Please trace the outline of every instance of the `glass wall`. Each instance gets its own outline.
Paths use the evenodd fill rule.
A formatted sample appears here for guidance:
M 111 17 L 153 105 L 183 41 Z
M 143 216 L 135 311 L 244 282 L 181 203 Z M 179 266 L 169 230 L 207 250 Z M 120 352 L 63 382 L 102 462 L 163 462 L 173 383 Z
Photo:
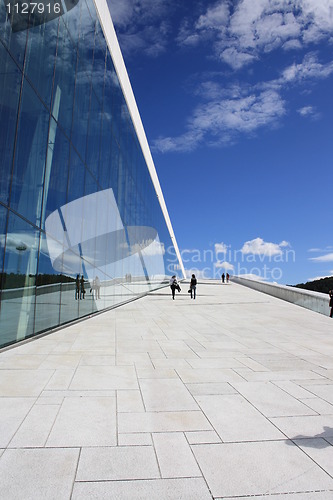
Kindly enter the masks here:
M 122 303 L 155 289 L 167 283 L 172 269 L 178 264 L 167 227 L 153 185 L 92 0 L 73 0 L 69 2 L 44 2 L 38 12 L 22 12 L 22 2 L 0 0 L 0 300 L 0 348 L 60 325 Z

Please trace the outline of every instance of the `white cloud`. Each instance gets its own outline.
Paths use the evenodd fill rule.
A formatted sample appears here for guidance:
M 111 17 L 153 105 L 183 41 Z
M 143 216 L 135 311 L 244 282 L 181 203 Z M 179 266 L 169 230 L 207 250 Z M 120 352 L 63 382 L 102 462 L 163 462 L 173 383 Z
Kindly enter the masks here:
M 329 251 L 333 250 L 333 246 L 326 246 L 324 249 L 320 248 L 317 247 L 308 249 L 308 252 L 331 252 Z
M 221 2 L 212 7 L 209 7 L 205 14 L 200 16 L 196 24 L 196 29 L 211 29 L 215 28 L 221 30 L 228 23 L 229 19 L 229 5 L 225 2 Z
M 215 99 L 200 105 L 194 110 L 193 114 L 188 123 L 188 130 L 185 134 L 174 138 L 170 137 L 157 139 L 154 143 L 154 148 L 162 152 L 181 151 L 190 151 L 196 148 L 204 138 L 207 145 L 210 140 L 217 144 L 224 144 L 232 142 L 237 135 L 243 133 L 252 133 L 261 127 L 273 124 L 281 117 L 285 114 L 285 103 L 279 94 L 271 89 L 235 98 Z
M 220 55 L 220 59 L 224 61 L 234 69 L 237 70 L 248 64 L 252 63 L 256 58 L 256 56 L 246 52 L 240 51 L 235 47 L 230 47 L 221 51 Z
M 177 43 L 182 46 L 194 46 L 198 44 L 201 40 L 200 34 L 192 30 L 192 28 L 189 23 L 188 20 L 184 20 L 179 30 L 179 34 L 176 38 Z
M 228 246 L 224 243 L 223 242 L 219 243 L 215 243 L 214 246 L 214 247 L 216 258 L 219 258 L 219 254 L 221 254 L 221 253 L 225 255 L 226 254 L 228 250 Z
M 286 102 L 282 95 L 284 89 L 291 85 L 303 85 L 310 80 L 314 81 L 325 78 L 333 74 L 333 61 L 325 64 L 319 63 L 316 53 L 308 53 L 300 63 L 289 66 L 282 71 L 280 77 L 276 79 L 259 83 L 251 87 L 246 85 L 232 84 L 228 87 L 224 87 L 217 81 L 205 81 L 200 83 L 194 94 L 202 98 L 203 102 L 196 107 L 188 121 L 186 132 L 178 137 L 160 137 L 154 142 L 153 147 L 160 152 L 187 151 L 194 151 L 204 139 L 206 146 L 215 146 L 228 145 L 236 143 L 240 134 L 254 134 L 259 128 L 269 126 L 274 127 L 287 112 Z M 302 116 L 317 119 L 321 116 L 314 107 L 304 106 L 297 111 Z
M 311 115 L 315 113 L 315 108 L 311 106 L 305 106 L 301 108 L 296 111 L 302 116 L 306 116 Z
M 250 273 L 246 273 L 238 275 L 240 278 L 244 278 L 253 280 L 258 281 L 267 281 L 267 279 L 262 277 L 259 275 L 254 274 Z
M 215 268 L 220 268 L 225 270 L 226 271 L 234 271 L 234 265 L 228 262 L 224 261 L 220 262 L 219 260 L 218 262 L 214 263 Z
M 317 257 L 310 258 L 309 260 L 316 262 L 333 262 L 333 253 L 331 253 Z
M 282 45 L 282 49 L 287 51 L 288 50 L 297 50 L 302 48 L 302 45 L 299 40 L 295 39 L 291 39 L 293 40 L 289 40 Z
M 245 242 L 241 250 L 242 254 L 248 254 L 261 255 L 270 257 L 276 255 L 282 255 L 282 249 L 290 244 L 283 240 L 280 244 L 269 242 L 265 242 L 262 238 L 258 238 Z
M 324 39 L 331 39 L 333 32 L 333 0 L 240 0 L 233 10 L 229 10 L 229 3 L 224 0 L 220 0 L 217 4 L 207 9 L 194 24 L 193 33 L 199 34 L 204 41 L 207 37 L 207 33 L 214 34 L 214 41 L 213 46 L 216 57 L 221 59 L 235 69 L 239 69 L 259 57 L 260 53 L 269 52 L 279 48 L 286 50 L 297 50 L 311 43 L 316 43 Z
M 314 106 L 305 106 L 301 108 L 297 110 L 297 111 L 301 117 L 310 118 L 314 120 L 315 120 L 319 119 L 321 115 Z
M 326 64 L 319 63 L 317 56 L 313 53 L 308 53 L 304 58 L 302 62 L 298 64 L 295 63 L 285 69 L 282 74 L 282 79 L 279 81 L 282 83 L 287 83 L 292 82 L 301 83 L 301 82 L 311 78 L 314 79 L 321 79 L 326 78 L 333 73 L 333 61 Z
M 180 136 L 176 137 L 160 137 L 153 142 L 152 149 L 163 153 L 176 152 L 185 152 L 191 151 L 195 149 L 202 138 L 202 133 L 198 130 L 191 130 L 186 133 Z

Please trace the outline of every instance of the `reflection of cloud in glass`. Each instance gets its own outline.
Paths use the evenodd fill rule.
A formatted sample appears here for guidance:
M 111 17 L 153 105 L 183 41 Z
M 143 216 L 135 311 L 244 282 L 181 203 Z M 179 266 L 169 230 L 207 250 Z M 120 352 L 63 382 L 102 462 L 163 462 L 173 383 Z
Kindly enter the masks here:
M 150 256 L 160 255 L 164 255 L 165 251 L 164 245 L 159 242 L 160 241 L 154 240 L 144 240 L 140 243 L 135 243 L 132 247 L 135 252 L 138 252 L 143 251 L 145 255 Z
M 149 279 L 153 275 L 165 276 L 164 259 L 163 260 L 164 246 L 160 243 L 157 232 L 154 228 L 146 226 L 124 226 L 119 211 L 112 189 L 107 189 L 75 200 L 61 207 L 49 215 L 45 222 L 48 249 L 53 268 L 57 271 L 74 275 L 82 272 L 83 267 L 89 278 L 93 277 L 101 268 L 105 274 L 107 268 L 111 266 L 109 275 L 113 277 L 112 264 L 135 256 L 139 258 L 141 268 L 140 275 Z
M 17 253 L 19 253 L 23 251 L 28 250 L 36 246 L 36 239 L 34 234 L 27 234 L 23 232 L 22 233 L 18 232 L 19 233 L 8 233 L 6 241 L 6 235 L 0 235 L 0 246 L 4 247 L 6 242 L 6 251 Z

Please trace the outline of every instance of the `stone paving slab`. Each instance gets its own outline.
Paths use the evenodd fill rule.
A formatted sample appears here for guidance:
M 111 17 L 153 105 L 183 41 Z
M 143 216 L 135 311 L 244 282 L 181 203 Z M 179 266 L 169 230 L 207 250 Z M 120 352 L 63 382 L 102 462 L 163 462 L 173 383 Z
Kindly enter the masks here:
M 115 499 L 120 500 L 190 500 L 196 499 L 205 500 L 211 500 L 212 497 L 204 480 L 200 478 L 186 478 L 182 479 L 169 479 L 134 481 L 95 482 L 75 483 L 72 500 L 90 500 L 92 499 L 105 500 Z
M 73 325 L 41 338 L 0 353 L 0 498 L 7 500 L 89 499 L 173 500 L 244 499 L 333 500 L 333 320 L 324 316 L 236 284 L 199 281 L 196 301 L 189 300 L 186 283 L 173 302 L 168 288 L 108 312 Z

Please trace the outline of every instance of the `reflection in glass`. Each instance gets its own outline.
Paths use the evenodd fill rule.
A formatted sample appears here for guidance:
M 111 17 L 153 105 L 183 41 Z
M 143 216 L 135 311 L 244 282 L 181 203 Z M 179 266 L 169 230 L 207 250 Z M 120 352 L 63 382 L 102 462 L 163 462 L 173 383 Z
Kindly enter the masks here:
M 21 31 L 13 32 L 0 3 L 0 219 L 0 266 L 2 289 L 0 300 L 0 347 L 129 300 L 159 287 L 170 274 L 169 265 L 174 256 L 166 251 L 172 243 L 131 118 L 114 65 L 97 18 L 93 0 L 62 0 L 64 15 Z
M 68 137 L 70 136 L 72 121 L 75 81 L 75 71 L 77 55 L 74 45 L 62 18 L 60 19 L 59 30 L 57 52 L 57 56 L 55 66 L 54 89 L 60 89 L 61 102 L 58 112 L 58 121 Z M 57 96 L 56 92 L 54 92 L 54 98 L 58 97 Z
M 150 280 L 159 283 L 164 280 L 165 274 L 163 257 L 164 249 L 154 228 L 146 226 L 124 226 L 112 189 L 94 192 L 71 202 L 49 215 L 45 222 L 48 251 L 52 266 L 57 272 L 73 276 L 84 275 L 91 283 L 97 274 L 102 273 L 110 283 L 104 285 L 107 292 L 108 284 L 112 285 L 126 282 L 126 274 L 133 274 L 133 278 L 145 282 Z M 119 294 L 128 294 L 130 290 L 125 284 L 118 288 Z M 84 214 L 79 226 L 77 214 Z
M 14 32 L 12 28 L 12 23 L 15 23 L 17 19 L 21 18 L 21 15 L 14 10 L 11 21 L 9 18 L 5 8 L 5 4 L 9 2 L 2 1 L 0 4 L 0 41 L 2 41 L 11 54 L 15 61 L 22 70 L 23 67 L 25 54 L 27 34 L 27 30 L 17 33 Z
M 65 281 L 69 283 L 74 287 L 74 281 L 72 278 L 57 272 L 52 266 L 50 261 L 46 239 L 46 234 L 41 234 L 38 264 L 38 272 L 36 282 L 36 303 L 35 326 L 35 331 L 39 332 L 53 327 L 59 325 L 60 321 L 60 299 L 61 283 Z
M 69 148 L 69 142 L 53 118 L 51 118 L 50 124 L 48 146 L 46 162 L 43 199 L 42 220 L 41 225 L 44 230 L 45 218 L 60 206 L 66 204 L 68 178 Z
M 22 95 L 22 102 L 20 112 L 13 178 L 12 185 L 10 203 L 11 208 L 23 215 L 34 224 L 39 225 L 40 221 L 43 192 L 44 173 L 46 153 L 46 146 L 48 142 L 49 114 L 29 84 L 25 79 L 23 86 Z
M 0 292 L 1 292 L 3 280 L 3 273 L 4 253 L 5 245 L 6 227 L 8 211 L 6 208 L 1 205 L 0 206 Z M 0 302 L 0 310 L 1 308 L 1 300 Z
M 1 300 L 1 342 L 4 344 L 24 339 L 34 333 L 35 292 L 38 250 L 39 250 L 39 231 L 17 216 L 9 214 L 8 226 L 5 244 L 5 257 L 4 262 L 3 285 Z
M 91 94 L 91 99 L 89 117 L 89 122 L 87 138 L 86 164 L 90 171 L 97 180 L 98 174 L 100 142 L 101 126 L 101 121 L 102 113 L 100 104 L 93 90 Z
M 22 75 L 7 51 L 0 42 L 0 59 L 1 63 L 0 78 L 0 169 L 0 200 L 8 205 L 13 155 L 13 151 L 15 136 L 17 118 L 17 114 L 21 84 Z
M 47 106 L 50 106 L 54 65 L 57 41 L 59 20 L 56 19 L 51 22 L 40 24 L 33 27 L 29 30 L 28 35 L 25 63 L 25 74 L 28 78 L 39 95 Z

